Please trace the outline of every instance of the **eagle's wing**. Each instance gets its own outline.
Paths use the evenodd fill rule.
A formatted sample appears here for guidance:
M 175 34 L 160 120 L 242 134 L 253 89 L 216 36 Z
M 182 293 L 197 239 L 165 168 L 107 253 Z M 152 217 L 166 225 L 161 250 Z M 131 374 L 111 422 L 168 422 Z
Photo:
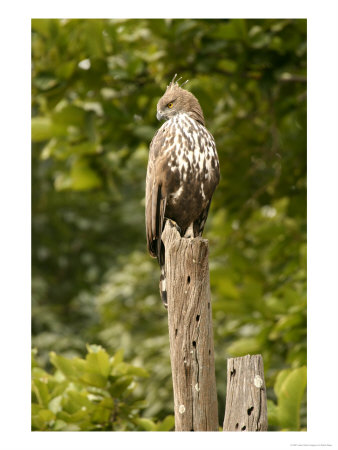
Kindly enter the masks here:
M 202 173 L 202 177 L 200 181 L 204 186 L 205 193 L 208 200 L 207 204 L 193 224 L 194 236 L 202 236 L 205 224 L 207 219 L 212 198 L 214 192 L 219 182 L 220 178 L 219 162 L 217 152 L 216 145 L 213 137 L 209 131 L 205 127 L 199 126 L 201 136 L 204 135 L 206 143 L 206 148 L 208 155 L 211 155 L 210 160 L 208 159 L 209 167 L 207 168 L 207 172 L 210 171 L 210 175 L 211 176 L 207 177 L 203 169 Z
M 208 215 L 209 210 L 211 202 L 211 197 L 206 207 L 202 212 L 198 218 L 193 224 L 194 236 L 202 236 L 202 235 L 204 228 Z
M 163 194 L 162 186 L 160 181 L 158 164 L 160 160 L 157 157 L 159 156 L 162 142 L 160 140 L 158 135 L 162 133 L 157 133 L 151 142 L 150 147 L 146 181 L 146 205 L 145 209 L 147 245 L 149 253 L 154 257 L 158 258 L 160 265 L 161 263 L 161 237 L 164 219 L 167 198 Z

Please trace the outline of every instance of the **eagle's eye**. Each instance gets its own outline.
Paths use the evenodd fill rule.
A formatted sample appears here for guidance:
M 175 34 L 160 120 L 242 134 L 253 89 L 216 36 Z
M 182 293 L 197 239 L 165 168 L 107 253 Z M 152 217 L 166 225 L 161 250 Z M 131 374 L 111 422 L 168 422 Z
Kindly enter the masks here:
M 167 104 L 168 109 L 169 108 L 172 108 L 173 106 L 173 102 L 171 102 Z

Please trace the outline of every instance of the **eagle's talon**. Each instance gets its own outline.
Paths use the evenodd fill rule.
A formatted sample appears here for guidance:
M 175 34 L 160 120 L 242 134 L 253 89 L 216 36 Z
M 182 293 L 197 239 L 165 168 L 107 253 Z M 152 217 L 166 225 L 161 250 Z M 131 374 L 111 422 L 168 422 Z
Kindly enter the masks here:
M 176 229 L 179 233 L 181 236 L 181 229 L 174 220 L 170 219 L 167 219 L 169 223 L 172 228 L 175 227 Z

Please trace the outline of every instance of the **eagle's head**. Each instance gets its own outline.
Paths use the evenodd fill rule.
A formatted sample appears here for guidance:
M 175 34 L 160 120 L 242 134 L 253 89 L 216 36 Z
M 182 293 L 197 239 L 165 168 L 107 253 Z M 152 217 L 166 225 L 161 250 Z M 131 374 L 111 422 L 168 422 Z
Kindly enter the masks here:
M 179 87 L 178 80 L 175 82 L 176 74 L 164 94 L 159 101 L 157 105 L 157 114 L 156 116 L 158 120 L 167 120 L 181 113 L 185 113 L 202 124 L 204 126 L 204 116 L 200 105 L 196 97 L 190 92 L 181 87 L 187 82 L 185 82 Z

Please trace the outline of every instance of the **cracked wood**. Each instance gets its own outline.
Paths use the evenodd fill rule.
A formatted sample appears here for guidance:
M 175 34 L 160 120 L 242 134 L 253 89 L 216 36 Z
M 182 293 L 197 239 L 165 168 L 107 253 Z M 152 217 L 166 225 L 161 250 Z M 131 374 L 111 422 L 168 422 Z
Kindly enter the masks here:
M 223 431 L 266 431 L 268 427 L 267 412 L 266 389 L 264 379 L 264 375 L 263 360 L 261 355 L 248 355 L 243 357 L 228 359 L 227 376 L 227 386 L 225 416 L 223 427 Z
M 181 238 L 175 227 L 167 221 L 162 237 L 165 247 L 165 267 L 167 284 L 168 306 L 168 319 L 171 362 L 174 394 L 175 426 L 175 431 L 218 431 L 218 414 L 214 359 L 214 352 L 212 322 L 208 259 L 208 241 L 199 237 L 191 239 Z

